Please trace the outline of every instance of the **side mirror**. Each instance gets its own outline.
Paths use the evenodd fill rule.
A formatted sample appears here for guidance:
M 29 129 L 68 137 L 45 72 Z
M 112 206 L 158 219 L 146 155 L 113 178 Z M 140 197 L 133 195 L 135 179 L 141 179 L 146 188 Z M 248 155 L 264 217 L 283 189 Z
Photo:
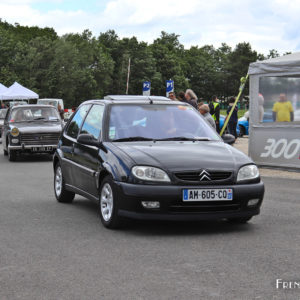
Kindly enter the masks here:
M 102 143 L 103 142 L 100 142 L 96 139 L 95 139 L 93 135 L 89 134 L 80 134 L 77 139 L 77 142 L 82 144 L 87 145 L 94 146 L 99 148 L 106 152 L 107 152 L 107 150 Z
M 223 141 L 228 144 L 230 145 L 234 144 L 235 140 L 235 137 L 233 135 L 229 134 L 223 134 L 222 137 Z
M 91 134 L 80 134 L 77 139 L 78 143 L 99 147 L 99 143 L 100 144 Z

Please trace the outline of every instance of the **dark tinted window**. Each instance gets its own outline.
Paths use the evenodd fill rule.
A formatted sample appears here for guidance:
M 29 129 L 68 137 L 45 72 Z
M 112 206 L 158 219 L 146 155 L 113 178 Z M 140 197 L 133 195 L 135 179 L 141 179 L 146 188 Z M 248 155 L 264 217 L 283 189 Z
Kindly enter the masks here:
M 72 119 L 67 130 L 67 135 L 76 139 L 83 120 L 85 118 L 86 114 L 89 109 L 91 105 L 89 103 L 88 105 L 84 105 L 79 108 Z
M 104 110 L 104 106 L 102 105 L 94 105 L 89 112 L 85 120 L 80 133 L 87 134 L 91 134 L 97 140 L 101 132 L 102 126 L 102 122 Z

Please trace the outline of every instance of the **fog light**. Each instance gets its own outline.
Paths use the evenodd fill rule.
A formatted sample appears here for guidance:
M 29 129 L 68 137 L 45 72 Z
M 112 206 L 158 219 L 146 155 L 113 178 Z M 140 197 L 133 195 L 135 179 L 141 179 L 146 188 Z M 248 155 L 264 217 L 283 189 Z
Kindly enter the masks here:
M 141 202 L 144 208 L 151 209 L 155 209 L 160 208 L 160 203 L 157 201 L 143 201 Z
M 19 143 L 19 139 L 11 139 L 11 142 L 14 143 Z
M 248 206 L 254 206 L 258 204 L 259 200 L 260 199 L 252 199 L 248 201 Z

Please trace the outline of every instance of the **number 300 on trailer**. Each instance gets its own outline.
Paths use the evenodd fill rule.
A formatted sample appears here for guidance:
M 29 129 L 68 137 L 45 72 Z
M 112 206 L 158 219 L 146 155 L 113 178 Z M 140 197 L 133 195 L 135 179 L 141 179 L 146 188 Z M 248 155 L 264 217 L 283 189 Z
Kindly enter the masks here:
M 299 157 L 300 153 L 300 139 L 293 139 L 289 141 L 287 141 L 287 139 L 282 138 L 277 141 L 273 138 L 269 138 L 266 142 L 266 144 L 265 149 L 264 147 L 265 152 L 261 153 L 260 157 L 268 157 L 270 156 L 274 158 L 278 158 L 282 156 L 286 159 L 290 159 L 295 157 L 295 156 Z

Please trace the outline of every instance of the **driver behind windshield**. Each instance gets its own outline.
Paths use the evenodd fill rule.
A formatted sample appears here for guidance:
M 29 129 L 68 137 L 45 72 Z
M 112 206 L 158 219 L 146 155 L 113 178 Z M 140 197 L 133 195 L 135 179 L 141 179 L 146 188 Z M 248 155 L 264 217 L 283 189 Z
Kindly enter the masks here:
M 24 118 L 23 111 L 19 109 L 17 110 L 16 110 L 12 117 L 12 120 L 10 121 L 15 122 L 19 122 L 24 121 Z
M 219 140 L 215 132 L 200 116 L 194 109 L 189 106 L 176 105 L 147 105 L 143 106 L 127 105 L 116 105 L 111 108 L 110 128 L 111 132 L 109 137 L 113 140 L 128 138 L 167 139 L 172 138 L 207 138 L 215 140 Z

